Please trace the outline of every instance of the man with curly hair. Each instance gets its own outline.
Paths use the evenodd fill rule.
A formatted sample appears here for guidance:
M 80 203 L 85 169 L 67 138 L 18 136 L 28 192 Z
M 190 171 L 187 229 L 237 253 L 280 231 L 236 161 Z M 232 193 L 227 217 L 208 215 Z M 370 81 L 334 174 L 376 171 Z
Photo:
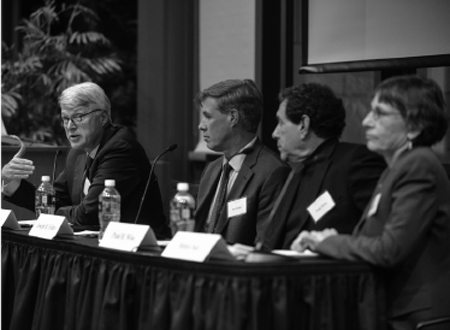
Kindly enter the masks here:
M 277 114 L 278 123 L 272 135 L 276 141 L 282 159 L 289 162 L 293 169 L 271 213 L 270 225 L 262 242 L 264 248 L 269 250 L 278 248 L 289 249 L 292 242 L 302 230 L 320 230 L 331 227 L 337 229 L 339 233 L 351 233 L 369 200 L 379 177 L 386 165 L 382 158 L 369 151 L 365 145 L 340 142 L 339 139 L 345 126 L 345 110 L 341 100 L 337 98 L 329 87 L 315 83 L 308 83 L 287 88 L 279 94 L 280 105 Z

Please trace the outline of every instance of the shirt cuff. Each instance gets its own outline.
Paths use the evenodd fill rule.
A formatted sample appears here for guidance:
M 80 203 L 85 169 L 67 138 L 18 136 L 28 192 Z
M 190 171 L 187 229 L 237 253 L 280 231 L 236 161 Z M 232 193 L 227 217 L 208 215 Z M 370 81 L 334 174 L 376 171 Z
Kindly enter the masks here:
M 6 185 L 2 179 L 2 184 L 1 191 L 3 195 L 10 197 L 16 192 L 20 185 L 21 181 L 19 180 L 14 180 L 9 182 Z

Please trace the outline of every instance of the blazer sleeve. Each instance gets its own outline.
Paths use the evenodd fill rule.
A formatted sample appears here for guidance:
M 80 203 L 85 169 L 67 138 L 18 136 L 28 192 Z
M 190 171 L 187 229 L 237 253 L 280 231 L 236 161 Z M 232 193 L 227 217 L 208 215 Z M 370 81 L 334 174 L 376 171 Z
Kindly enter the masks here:
M 368 219 L 363 221 L 384 223 L 379 233 L 375 232 L 371 233 L 364 229 L 364 223 L 361 232 L 354 235 L 339 235 L 330 237 L 321 242 L 316 248 L 318 252 L 336 258 L 350 260 L 363 260 L 375 265 L 386 267 L 392 267 L 406 259 L 427 233 L 437 215 L 439 194 L 437 187 L 437 180 L 439 180 L 429 159 L 423 157 L 411 159 L 395 172 L 391 191 L 382 193 L 378 206 L 377 212 Z
M 5 200 L 9 202 L 18 206 L 23 207 L 33 212 L 35 211 L 35 194 L 36 188 L 33 184 L 26 180 L 21 180 L 20 184 L 18 188 L 13 195 L 9 196 L 4 196 Z
M 264 241 L 265 236 L 270 224 L 270 214 L 277 200 L 279 195 L 290 172 L 290 168 L 285 165 L 281 165 L 269 173 L 261 188 L 261 192 L 259 197 L 257 214 L 256 219 L 257 219 L 256 228 L 256 236 L 255 243 Z

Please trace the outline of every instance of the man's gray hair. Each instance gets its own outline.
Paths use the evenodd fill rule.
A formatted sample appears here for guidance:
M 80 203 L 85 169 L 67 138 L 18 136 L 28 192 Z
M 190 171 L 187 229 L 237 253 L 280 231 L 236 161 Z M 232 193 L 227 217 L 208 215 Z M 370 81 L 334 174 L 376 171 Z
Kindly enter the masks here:
M 58 103 L 61 108 L 73 110 L 77 108 L 82 107 L 89 109 L 90 111 L 98 109 L 106 111 L 110 122 L 111 120 L 111 104 L 109 99 L 106 95 L 103 89 L 98 85 L 92 82 L 85 82 L 69 87 L 62 92 L 58 99 Z

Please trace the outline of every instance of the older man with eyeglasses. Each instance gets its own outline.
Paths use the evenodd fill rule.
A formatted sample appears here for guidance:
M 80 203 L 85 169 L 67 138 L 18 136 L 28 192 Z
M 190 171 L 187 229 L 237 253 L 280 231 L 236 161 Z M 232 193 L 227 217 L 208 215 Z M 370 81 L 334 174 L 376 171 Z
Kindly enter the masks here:
M 54 185 L 56 196 L 56 214 L 64 215 L 70 223 L 77 225 L 98 225 L 98 197 L 103 189 L 105 179 L 114 179 L 122 198 L 121 213 L 121 222 L 134 222 L 150 225 L 158 238 L 165 238 L 170 237 L 170 231 L 164 215 L 161 196 L 158 183 L 155 176 L 151 179 L 138 219 L 137 214 L 150 172 L 150 163 L 143 148 L 127 128 L 112 124 L 110 101 L 101 87 L 94 83 L 86 82 L 65 89 L 61 94 L 58 100 L 61 111 L 61 124 L 65 130 L 66 136 L 72 147 L 68 154 L 65 167 L 55 181 Z M 10 165 L 8 188 L 3 190 L 6 200 L 34 211 L 34 199 L 35 187 L 29 182 L 23 179 L 27 174 L 21 176 L 18 169 L 15 177 Z M 5 167 L 2 171 L 2 180 L 5 172 Z M 25 163 L 26 167 L 33 165 Z

